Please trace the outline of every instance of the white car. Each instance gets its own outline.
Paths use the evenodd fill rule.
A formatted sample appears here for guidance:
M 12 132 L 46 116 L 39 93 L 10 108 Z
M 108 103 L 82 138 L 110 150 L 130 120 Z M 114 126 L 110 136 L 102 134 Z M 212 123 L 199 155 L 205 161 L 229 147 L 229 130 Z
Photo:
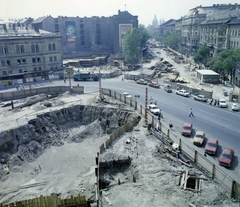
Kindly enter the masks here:
M 232 103 L 232 108 L 231 106 L 232 110 L 233 111 L 238 111 L 239 109 L 239 105 L 236 103 Z
M 149 105 L 148 106 L 148 110 L 155 115 L 159 114 L 160 110 L 155 104 L 151 104 Z
M 189 97 L 190 95 L 190 94 L 187 90 L 181 89 L 182 90 L 178 90 L 177 89 L 176 94 L 179 95 L 186 97 Z
M 226 108 L 227 106 L 227 104 L 225 100 L 223 99 L 219 99 L 219 107 L 222 108 Z
M 132 96 L 127 92 L 123 92 L 123 95 L 128 98 L 132 98 Z

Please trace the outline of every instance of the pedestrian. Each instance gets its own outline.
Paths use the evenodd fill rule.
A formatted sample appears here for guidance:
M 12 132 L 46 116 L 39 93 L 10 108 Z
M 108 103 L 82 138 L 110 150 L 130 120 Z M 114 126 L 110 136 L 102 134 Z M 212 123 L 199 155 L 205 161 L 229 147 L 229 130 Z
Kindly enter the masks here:
M 124 81 L 124 76 L 122 74 L 122 81 Z
M 159 122 L 160 122 L 162 114 L 161 116 L 161 111 L 160 109 L 158 116 L 158 118 Z
M 172 131 L 173 125 L 171 121 L 170 120 L 169 125 L 169 127 Z
M 153 103 L 156 105 L 157 105 L 157 100 Z
M 214 104 L 216 107 L 217 103 L 217 100 L 215 98 L 215 102 Z
M 219 98 L 217 101 L 217 106 L 219 106 Z
M 153 98 L 151 96 L 150 100 L 150 104 L 153 104 Z
M 66 77 L 64 77 L 64 83 L 66 83 Z
M 195 117 L 194 116 L 192 109 L 192 107 L 189 115 L 189 117 L 191 116 Z

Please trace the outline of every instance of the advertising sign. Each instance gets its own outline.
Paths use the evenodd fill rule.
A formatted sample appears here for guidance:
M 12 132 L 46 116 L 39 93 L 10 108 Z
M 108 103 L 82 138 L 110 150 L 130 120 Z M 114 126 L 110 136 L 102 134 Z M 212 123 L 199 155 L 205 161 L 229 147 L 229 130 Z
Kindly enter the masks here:
M 66 27 L 66 34 L 67 38 L 65 39 L 67 39 L 67 43 L 71 44 L 72 43 L 76 43 L 76 29 L 75 22 L 73 21 L 66 21 L 65 25 Z

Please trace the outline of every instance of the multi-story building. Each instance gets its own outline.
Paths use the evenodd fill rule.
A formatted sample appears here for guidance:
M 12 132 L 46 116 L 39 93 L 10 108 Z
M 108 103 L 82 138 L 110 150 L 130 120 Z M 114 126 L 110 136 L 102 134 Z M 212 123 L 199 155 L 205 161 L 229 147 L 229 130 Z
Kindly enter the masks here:
M 32 22 L 32 25 L 37 31 L 41 29 L 51 32 L 58 32 L 62 38 L 61 40 L 62 42 L 63 53 L 64 57 L 85 56 L 89 56 L 94 54 L 98 55 L 116 53 L 120 52 L 122 48 L 122 38 L 127 29 L 134 28 L 138 27 L 138 17 L 132 15 L 127 11 L 118 11 L 118 14 L 110 17 L 96 17 L 96 16 L 88 18 L 86 17 L 74 17 L 58 16 L 56 19 L 50 16 L 44 17 L 39 18 Z
M 165 22 L 164 24 L 161 24 L 159 29 L 161 35 L 173 28 L 175 26 L 174 30 L 181 40 L 181 45 L 187 48 L 189 54 L 193 55 L 200 46 L 203 45 L 209 46 L 211 50 L 211 55 L 213 56 L 224 49 L 239 48 L 239 44 L 238 32 L 237 32 L 240 25 L 238 20 L 240 13 L 240 4 L 214 4 L 211 6 L 199 6 L 195 8 L 189 10 L 188 14 L 175 21 L 175 25 L 173 25 L 173 20 Z
M 20 21 L 16 20 L 11 22 L 1 23 L 0 27 L 0 84 L 4 85 L 8 85 L 28 82 L 31 81 L 37 81 L 48 78 L 49 72 L 58 71 L 62 69 L 62 54 L 61 37 L 53 33 L 42 31 L 37 32 L 25 24 L 20 23 Z

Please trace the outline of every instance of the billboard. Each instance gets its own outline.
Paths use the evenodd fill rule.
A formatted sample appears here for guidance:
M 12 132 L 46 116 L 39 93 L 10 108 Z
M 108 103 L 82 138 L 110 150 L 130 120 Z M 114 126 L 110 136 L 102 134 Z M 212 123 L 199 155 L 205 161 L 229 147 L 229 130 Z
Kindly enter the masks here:
M 123 39 L 123 37 L 128 29 L 132 29 L 132 24 L 119 24 L 119 47 L 122 47 Z
M 75 22 L 73 21 L 66 21 L 65 25 L 66 29 L 66 39 L 67 43 L 71 44 L 72 43 L 76 43 L 76 29 Z

